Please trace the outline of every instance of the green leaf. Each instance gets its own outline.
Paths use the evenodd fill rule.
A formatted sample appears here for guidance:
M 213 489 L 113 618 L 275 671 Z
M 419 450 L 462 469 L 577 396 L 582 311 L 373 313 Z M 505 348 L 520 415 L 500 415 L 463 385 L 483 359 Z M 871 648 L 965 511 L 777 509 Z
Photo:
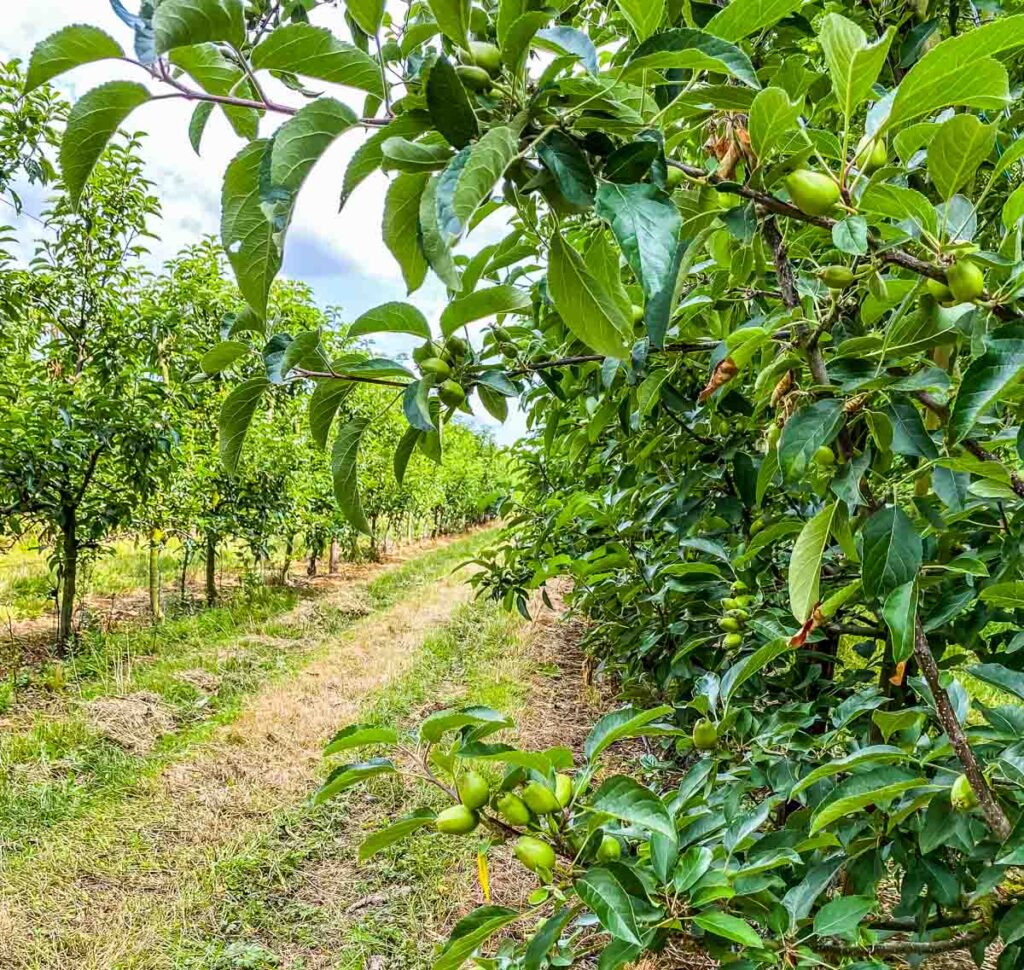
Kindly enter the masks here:
M 261 178 L 271 143 L 265 139 L 246 145 L 229 165 L 223 182 L 221 228 L 222 244 L 235 273 L 242 294 L 248 304 L 261 319 L 266 316 L 267 301 L 272 283 L 281 267 L 282 255 L 277 234 L 267 217 L 263 204 Z
M 557 234 L 551 238 L 548 280 L 550 295 L 565 324 L 576 337 L 596 352 L 610 357 L 623 358 L 627 356 L 625 335 L 631 331 L 632 321 L 626 308 L 614 299 L 597 279 L 590 274 L 581 256 Z
M 801 779 L 790 791 L 790 798 L 794 798 L 820 781 L 840 773 L 853 772 L 862 767 L 892 764 L 907 760 L 909 756 L 898 747 L 886 745 L 873 745 L 855 751 L 845 756 L 831 760 L 814 769 Z
M 596 198 L 596 214 L 608 222 L 628 263 L 640 283 L 648 301 L 656 299 L 661 293 L 674 293 L 679 265 L 677 254 L 682 219 L 672 200 L 655 186 L 650 184 L 622 185 L 604 181 L 599 187 Z
M 891 591 L 886 598 L 882 608 L 882 616 L 890 631 L 893 657 L 895 663 L 907 661 L 914 653 L 918 599 L 917 580 L 912 580 Z
M 803 0 L 732 0 L 707 23 L 707 30 L 716 36 L 731 41 L 738 41 L 774 24 L 799 9 L 803 5 Z
M 636 916 L 634 899 L 611 870 L 604 867 L 592 867 L 574 885 L 575 892 L 597 917 L 602 926 L 616 939 L 639 945 L 641 941 L 641 933 Z
M 331 466 L 335 497 L 342 512 L 347 520 L 353 527 L 370 536 L 372 532 L 363 510 L 358 489 L 358 453 L 363 435 L 370 423 L 369 419 L 360 417 L 352 420 L 339 429 L 332 451 Z
M 365 839 L 359 846 L 358 855 L 359 862 L 365 862 L 385 849 L 433 823 L 436 818 L 436 814 L 432 809 L 424 808 L 410 813 L 384 829 L 376 832 Z
M 287 72 L 362 90 L 380 98 L 384 98 L 384 89 L 379 67 L 374 59 L 356 47 L 335 37 L 329 30 L 304 23 L 294 23 L 276 29 L 251 52 L 253 68 Z
M 528 291 L 507 284 L 503 284 L 475 291 L 451 302 L 442 313 L 440 323 L 442 332 L 447 338 L 461 326 L 488 317 L 503 313 L 528 314 L 532 308 L 532 298 Z
M 845 218 L 836 222 L 832 228 L 832 239 L 836 248 L 842 252 L 854 255 L 865 255 L 868 250 L 868 226 L 864 216 L 854 215 Z
M 461 150 L 479 135 L 479 126 L 473 108 L 466 91 L 454 68 L 443 55 L 431 66 L 426 86 L 426 98 L 430 115 L 437 129 L 451 145 Z
M 728 705 L 739 687 L 774 660 L 792 649 L 786 637 L 779 637 L 759 647 L 756 651 L 733 664 L 721 678 L 721 694 L 724 705 Z
M 1013 581 L 993 584 L 984 588 L 981 592 L 980 597 L 982 601 L 997 607 L 1008 609 L 1020 609 L 1024 603 L 1024 581 Z
M 937 234 L 937 218 L 934 208 L 925 196 L 913 189 L 877 182 L 868 186 L 861 199 L 860 206 L 863 213 L 876 214 L 899 221 L 910 220 L 915 236 L 927 231 L 933 235 Z
M 893 400 L 884 412 L 888 416 L 893 428 L 892 450 L 898 454 L 929 459 L 938 459 L 938 449 L 925 427 L 919 412 L 912 402 L 904 398 L 898 398 Z
M 826 506 L 805 524 L 794 545 L 789 568 L 789 591 L 791 612 L 798 623 L 803 624 L 809 619 L 820 599 L 819 594 L 820 575 L 823 558 L 840 504 L 836 502 Z
M 415 427 L 408 427 L 395 450 L 393 461 L 393 470 L 396 481 L 401 488 L 409 462 L 415 449 L 425 432 Z
M 309 423 L 311 436 L 319 449 L 325 449 L 334 418 L 342 402 L 356 387 L 353 383 L 337 380 L 322 380 L 317 382 L 309 400 Z
M 370 778 L 385 774 L 394 774 L 397 770 L 392 762 L 388 759 L 377 758 L 365 762 L 342 765 L 333 770 L 324 783 L 315 795 L 313 800 L 314 804 L 320 804 L 332 798 L 338 794 Z
M 471 6 L 470 0 L 428 0 L 429 7 L 443 34 L 457 46 L 463 49 L 468 49 L 468 36 Z
M 543 752 L 523 751 L 506 744 L 497 743 L 491 744 L 475 741 L 461 746 L 457 753 L 458 757 L 477 760 L 490 761 L 514 765 L 546 775 L 553 771 L 572 767 L 573 760 L 571 751 L 563 747 L 550 748 Z
M 597 76 L 599 70 L 597 52 L 593 43 L 586 34 L 575 28 L 563 26 L 557 26 L 537 32 L 536 41 L 537 46 L 557 53 L 576 56 L 589 74 Z
M 693 923 L 707 932 L 744 946 L 759 949 L 764 948 L 764 942 L 751 925 L 741 918 L 718 911 L 705 911 L 693 917 Z
M 910 789 L 927 785 L 927 779 L 920 778 L 904 770 L 891 766 L 882 766 L 863 773 L 856 774 L 838 786 L 816 810 L 811 817 L 810 834 L 815 834 L 834 822 L 871 806 L 883 806 Z
M 967 669 L 971 675 L 999 689 L 1012 694 L 1024 702 L 1024 674 L 996 663 L 974 664 Z M 1024 582 L 1014 584 L 1002 584 L 1009 585 L 1024 586 Z M 1020 607 L 1022 601 L 1017 599 L 1015 606 Z
M 885 61 L 895 31 L 891 27 L 880 37 L 869 43 L 867 36 L 860 26 L 839 14 L 829 13 L 819 21 L 818 37 L 832 81 L 838 105 L 849 123 L 856 109 L 868 96 Z
M 657 30 L 664 15 L 665 5 L 665 0 L 616 0 L 617 5 L 627 19 L 640 41 L 644 41 Z
M 557 943 L 566 924 L 573 915 L 573 911 L 569 906 L 564 906 L 543 922 L 528 943 L 523 960 L 523 970 L 540 970 L 545 965 L 545 961 L 553 946 Z
M 863 581 L 865 591 L 873 598 L 884 600 L 892 591 L 915 579 L 921 565 L 923 554 L 922 541 L 908 516 L 897 506 L 888 506 L 874 513 L 863 528 Z
M 60 150 L 60 163 L 64 185 L 73 208 L 77 208 L 82 193 L 96 163 L 117 129 L 133 110 L 150 100 L 151 96 L 145 86 L 134 82 L 112 81 L 90 90 L 77 101 L 69 112 Z
M 497 906 L 485 905 L 474 910 L 456 925 L 440 956 L 432 963 L 432 970 L 458 970 L 469 957 L 488 939 L 504 927 L 520 918 L 521 914 L 518 910 Z M 432 0 L 436 4 L 440 0 Z
M 214 104 L 210 102 L 201 102 L 196 107 L 189 125 L 189 139 L 195 153 L 200 156 L 202 138 L 214 108 Z
M 449 289 L 458 292 L 462 287 L 459 271 L 456 267 L 448 238 L 439 223 L 437 201 L 440 180 L 438 175 L 430 178 L 421 197 L 419 219 L 423 251 L 429 265 Z
M 330 756 L 351 748 L 381 744 L 394 745 L 398 740 L 398 733 L 394 728 L 383 726 L 359 723 L 347 726 L 335 734 L 324 750 L 324 756 Z
M 413 293 L 423 284 L 428 267 L 419 238 L 419 211 L 422 198 L 429 176 L 425 174 L 401 173 L 391 182 L 385 200 L 382 234 L 386 245 L 400 266 L 408 293 Z
M 829 901 L 816 913 L 813 926 L 814 933 L 819 937 L 836 936 L 849 936 L 876 906 L 875 899 L 865 896 L 844 896 Z
M 685 893 L 695 885 L 705 874 L 710 869 L 714 859 L 714 853 L 706 846 L 691 846 L 680 858 L 673 877 L 672 886 L 675 892 L 679 894 Z
M 528 11 L 514 21 L 504 43 L 501 46 L 502 58 L 509 72 L 518 77 L 524 69 L 531 44 L 537 32 L 549 22 L 553 14 L 551 10 Z
M 429 140 L 413 141 L 400 137 L 386 139 L 381 146 L 382 166 L 384 170 L 396 169 L 402 172 L 420 174 L 443 170 L 452 160 L 451 148 L 439 138 L 435 141 Z
M 162 0 L 153 13 L 152 23 L 155 39 L 156 53 L 162 54 L 175 48 L 210 42 L 223 42 L 239 49 L 245 40 L 246 31 L 242 0 Z
M 791 101 L 787 93 L 781 88 L 773 86 L 763 89 L 755 96 L 749 112 L 748 132 L 755 155 L 762 161 L 770 156 L 773 150 L 779 145 L 787 141 L 796 130 L 799 117 L 803 109 L 803 102 L 801 97 Z
M 941 125 L 929 145 L 927 153 L 928 172 L 941 197 L 946 201 L 973 179 L 978 167 L 991 155 L 995 142 L 997 125 L 983 125 L 975 115 L 958 113 Z
M 239 341 L 227 340 L 217 344 L 204 354 L 199 364 L 204 373 L 212 375 L 223 371 L 238 359 L 250 351 L 249 344 Z
M 345 0 L 346 9 L 349 15 L 362 31 L 371 37 L 375 37 L 381 26 L 385 9 L 385 0 Z
M 251 421 L 263 392 L 271 385 L 265 377 L 255 377 L 247 380 L 235 387 L 225 400 L 222 406 L 219 419 L 219 446 L 221 462 L 228 474 L 234 474 L 237 469 L 243 443 Z
M 439 742 L 444 734 L 469 726 L 486 729 L 486 733 L 491 733 L 514 726 L 513 721 L 500 712 L 488 707 L 472 706 L 466 708 L 442 710 L 431 715 L 421 723 L 419 733 L 422 741 L 433 744 Z M 478 732 L 476 736 L 478 740 L 483 734 Z
M 321 97 L 308 104 L 279 128 L 273 140 L 270 163 L 270 174 L 273 187 L 286 189 L 294 199 L 315 164 L 340 135 L 358 123 L 358 119 L 351 108 L 331 98 Z
M 34 47 L 26 74 L 24 92 L 29 93 L 45 83 L 79 66 L 107 59 L 124 58 L 124 52 L 120 45 L 104 31 L 88 25 L 71 25 L 48 36 Z
M 978 418 L 996 401 L 1007 387 L 1016 381 L 1024 367 L 1024 340 L 991 340 L 984 354 L 972 360 L 965 372 L 952 406 L 947 434 L 950 443 L 956 443 L 968 436 Z
M 675 825 L 665 805 L 656 794 L 626 775 L 616 775 L 605 780 L 590 800 L 588 807 L 592 811 L 604 813 L 663 835 L 672 840 L 676 838 Z
M 339 206 L 344 207 L 355 188 L 380 167 L 384 159 L 382 147 L 390 138 L 415 136 L 427 130 L 430 126 L 429 116 L 424 112 L 412 112 L 398 117 L 372 135 L 354 152 L 345 172 Z
M 605 715 L 597 721 L 584 743 L 583 751 L 587 761 L 593 761 L 612 744 L 624 739 L 644 736 L 651 724 L 673 713 L 673 708 L 667 705 L 648 710 L 641 710 L 631 706 L 625 707 Z
M 950 105 L 965 105 L 981 109 L 1000 109 L 1010 101 L 1010 94 L 1006 69 L 993 57 L 998 53 L 1024 44 L 1024 14 L 996 19 L 975 29 L 945 39 L 930 50 L 913 66 L 900 83 L 884 126 L 889 129 L 903 127 L 907 122 L 936 112 Z
M 593 206 L 596 190 L 596 182 L 587 158 L 574 139 L 560 130 L 552 130 L 536 143 L 538 157 L 547 170 L 553 175 L 559 190 L 569 204 L 582 210 Z
M 403 395 L 403 411 L 409 423 L 413 428 L 429 434 L 437 430 L 429 405 L 429 395 L 430 383 L 424 380 L 418 380 L 408 385 Z
M 805 475 L 815 453 L 820 447 L 830 444 L 839 433 L 845 420 L 842 402 L 834 399 L 824 399 L 804 406 L 787 421 L 779 440 L 778 457 L 784 480 L 790 482 L 798 480 Z
M 420 310 L 410 304 L 399 302 L 390 302 L 371 309 L 358 318 L 350 327 L 348 333 L 349 337 L 358 337 L 376 333 L 406 333 L 426 339 L 430 339 L 430 330 L 428 322 Z
M 510 126 L 502 125 L 491 129 L 473 145 L 470 155 L 458 178 L 453 198 L 453 212 L 463 225 L 468 225 L 473 214 L 481 203 L 488 198 L 494 186 L 518 153 L 518 138 Z
M 760 84 L 749 58 L 741 49 L 725 39 L 700 30 L 688 28 L 675 28 L 655 35 L 638 46 L 627 62 L 627 77 L 634 77 L 646 70 L 691 69 L 730 74 L 751 88 L 759 88 Z
M 224 56 L 215 44 L 210 43 L 175 49 L 168 58 L 171 64 L 187 73 L 204 92 L 220 97 L 246 97 L 254 95 L 241 68 Z M 250 140 L 257 138 L 260 113 L 254 109 L 221 104 L 222 110 L 235 131 L 241 137 Z M 211 102 L 200 103 L 197 110 L 205 105 L 211 112 L 214 106 Z

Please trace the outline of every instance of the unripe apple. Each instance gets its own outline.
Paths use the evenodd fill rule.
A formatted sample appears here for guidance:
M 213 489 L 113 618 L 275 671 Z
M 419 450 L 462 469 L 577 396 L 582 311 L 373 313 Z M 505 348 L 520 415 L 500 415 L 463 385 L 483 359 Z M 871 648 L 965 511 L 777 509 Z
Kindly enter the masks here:
M 806 214 L 820 216 L 827 214 L 840 199 L 840 190 L 835 181 L 828 175 L 806 169 L 797 169 L 786 178 L 786 186 L 795 205 Z

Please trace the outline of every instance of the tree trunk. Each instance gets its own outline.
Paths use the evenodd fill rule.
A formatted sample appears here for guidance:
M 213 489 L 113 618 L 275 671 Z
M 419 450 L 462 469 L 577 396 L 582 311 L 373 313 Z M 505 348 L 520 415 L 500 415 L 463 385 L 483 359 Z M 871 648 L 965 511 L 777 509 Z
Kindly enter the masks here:
M 307 569 L 307 576 L 311 578 L 316 577 L 318 569 L 318 551 L 314 546 L 310 551 Z
M 207 605 L 211 607 L 216 604 L 218 596 L 216 578 L 216 561 L 217 539 L 213 534 L 208 534 L 206 540 L 205 576 L 206 596 Z
M 280 580 L 282 585 L 287 585 L 287 580 L 290 569 L 293 550 L 293 536 L 289 535 L 286 541 L 284 553 L 284 560 L 281 571 Z
M 180 575 L 180 603 L 184 606 L 186 600 L 187 590 L 187 575 L 190 558 L 190 540 L 186 540 L 182 545 L 182 563 Z
M 338 572 L 339 564 L 339 545 L 336 537 L 332 537 L 330 545 L 329 560 L 329 572 L 332 576 Z
M 160 542 L 154 538 L 155 531 L 151 530 L 149 546 L 149 595 L 151 615 L 154 622 L 159 623 L 163 618 L 163 614 L 160 597 L 160 579 L 159 558 Z
M 61 654 L 65 654 L 74 637 L 74 617 L 77 592 L 79 551 L 77 536 L 77 518 L 75 510 L 65 510 L 64 523 L 62 535 L 62 574 L 59 590 L 57 644 Z

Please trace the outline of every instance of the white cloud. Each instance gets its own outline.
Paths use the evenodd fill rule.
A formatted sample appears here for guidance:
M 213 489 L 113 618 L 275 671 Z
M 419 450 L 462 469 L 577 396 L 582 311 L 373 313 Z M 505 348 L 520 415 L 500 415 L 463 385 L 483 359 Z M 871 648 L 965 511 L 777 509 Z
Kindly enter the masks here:
M 291 228 L 285 266 L 289 276 L 310 283 L 320 304 L 338 306 L 351 318 L 384 301 L 407 298 L 398 268 L 381 239 L 380 224 L 387 181 L 380 173 L 370 177 L 357 190 L 340 214 L 338 208 L 341 178 L 350 157 L 365 136 L 356 130 L 347 133 L 329 150 L 311 174 L 299 198 Z M 151 245 L 151 260 L 160 264 L 199 236 L 219 234 L 219 185 L 224 168 L 242 145 L 221 114 L 215 112 L 204 136 L 201 157 L 194 155 L 186 133 L 193 105 L 171 100 L 143 106 L 129 118 L 128 127 L 147 132 L 142 151 L 146 168 L 162 206 L 162 219 L 157 229 L 160 240 Z M 0 57 L 27 60 L 33 46 L 52 32 L 73 23 L 89 23 L 103 28 L 131 51 L 132 33 L 114 14 L 107 0 L 34 0 L 30 3 L 8 0 L 0 42 Z M 62 88 L 72 100 L 98 83 L 121 77 L 146 79 L 139 68 L 108 62 L 79 68 L 59 81 Z M 444 290 L 434 279 L 411 299 L 435 322 L 444 304 Z M 15 225 L 27 256 L 40 227 L 24 216 Z M 470 250 L 496 240 L 504 231 L 491 220 L 477 232 Z M 319 22 L 345 33 L 339 9 L 320 10 Z M 518 416 L 497 432 L 501 441 L 514 440 L 524 429 Z M 26 213 L 39 214 L 46 202 L 39 192 L 24 192 Z M 337 88 L 332 93 L 359 111 L 363 96 Z M 392 353 L 405 348 L 399 342 L 383 349 Z M 15 221 L 10 209 L 2 221 Z M 275 122 L 264 121 L 264 134 Z

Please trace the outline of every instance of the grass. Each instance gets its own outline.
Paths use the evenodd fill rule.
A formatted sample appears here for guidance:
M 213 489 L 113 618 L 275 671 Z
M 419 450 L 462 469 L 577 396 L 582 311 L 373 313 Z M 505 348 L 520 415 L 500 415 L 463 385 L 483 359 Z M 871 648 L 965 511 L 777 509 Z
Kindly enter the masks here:
M 356 618 L 351 612 L 319 601 L 307 610 L 295 610 L 297 595 L 292 589 L 264 588 L 253 598 L 238 597 L 230 604 L 173 620 L 159 627 L 127 628 L 120 632 L 90 635 L 75 658 L 23 671 L 16 690 L 0 696 L 11 722 L 0 737 L 0 852 L 19 851 L 42 837 L 52 824 L 76 816 L 101 799 L 121 797 L 210 734 L 216 726 L 233 721 L 250 695 L 269 682 L 286 676 L 308 662 L 316 648 L 352 624 Z M 489 539 L 485 532 L 424 553 L 385 572 L 368 585 L 370 601 L 376 610 L 449 572 Z M 144 699 L 159 716 L 157 737 L 136 739 L 120 725 L 97 725 L 92 702 L 108 698 Z
M 167 928 L 169 964 L 177 970 L 299 968 L 308 960 L 328 956 L 337 970 L 364 970 L 374 956 L 383 956 L 388 970 L 410 970 L 430 965 L 430 954 L 464 897 L 480 838 L 455 839 L 420 834 L 385 852 L 364 866 L 354 865 L 355 848 L 364 836 L 396 816 L 427 803 L 437 808 L 445 797 L 432 790 L 386 778 L 319 807 L 300 806 L 282 815 L 270 832 L 260 835 L 212 869 L 206 882 L 198 931 L 188 924 Z M 394 684 L 378 692 L 364 707 L 361 719 L 410 725 L 409 712 L 448 703 L 484 704 L 516 714 L 525 702 L 528 659 L 517 636 L 522 623 L 490 604 L 477 602 L 460 608 L 450 622 L 424 640 L 411 667 Z

